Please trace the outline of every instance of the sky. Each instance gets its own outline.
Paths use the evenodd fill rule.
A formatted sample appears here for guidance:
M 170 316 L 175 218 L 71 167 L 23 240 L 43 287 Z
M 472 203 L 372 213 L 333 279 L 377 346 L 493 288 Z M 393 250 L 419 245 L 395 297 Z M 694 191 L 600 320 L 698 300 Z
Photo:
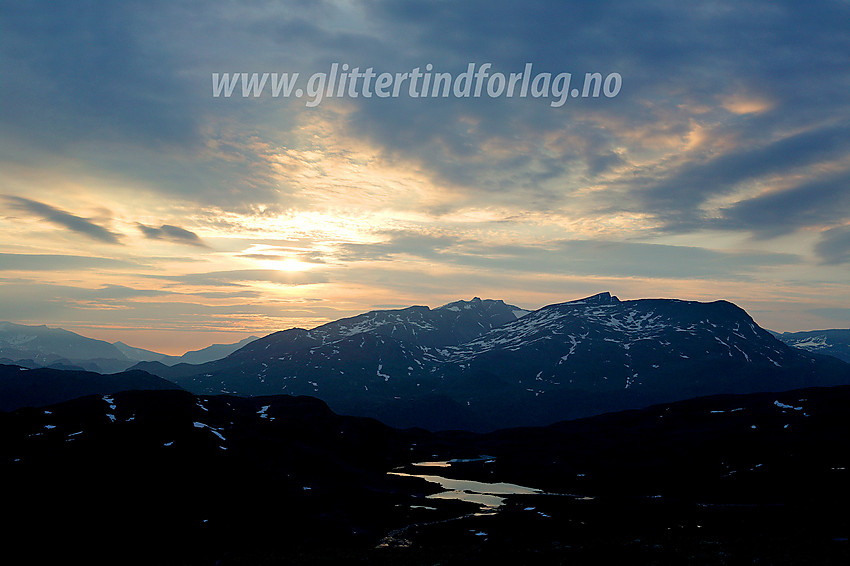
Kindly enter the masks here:
M 90 336 L 173 354 L 296 326 L 305 328 L 372 309 L 441 304 L 474 297 L 500 299 L 528 310 L 609 290 L 622 299 L 659 298 L 734 301 L 765 327 L 779 332 L 850 326 L 850 1 L 793 1 L 443 2 L 356 0 L 272 2 L 130 1 L 6 1 L 0 17 L 0 320 L 61 327 Z M 435 94 L 399 81 L 398 96 L 367 96 L 362 84 L 309 106 L 307 97 L 273 95 L 271 91 L 215 96 L 214 73 L 299 73 L 298 87 L 307 92 L 308 78 L 333 68 L 387 73 L 438 72 L 457 76 L 490 63 L 478 97 Z M 571 86 L 582 88 L 586 73 L 621 77 L 619 88 L 556 102 L 553 90 L 540 96 L 489 96 L 499 85 L 492 75 L 522 73 L 528 63 L 535 75 L 570 73 Z

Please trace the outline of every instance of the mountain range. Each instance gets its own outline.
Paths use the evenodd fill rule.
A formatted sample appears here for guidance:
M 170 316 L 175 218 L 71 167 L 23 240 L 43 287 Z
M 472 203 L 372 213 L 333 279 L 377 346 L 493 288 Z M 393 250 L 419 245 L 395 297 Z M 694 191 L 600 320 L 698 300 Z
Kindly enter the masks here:
M 726 300 L 709 303 L 663 299 L 622 301 L 606 292 L 583 299 L 550 305 L 531 312 L 494 300 L 459 301 L 434 309 L 419 307 L 367 313 L 307 330 L 294 328 L 260 338 L 225 358 L 197 366 L 180 364 L 169 367 L 153 362 L 133 366 L 169 380 L 196 394 L 271 395 L 282 394 L 309 395 L 321 398 L 339 413 L 373 417 L 393 426 L 477 430 L 549 424 L 556 421 L 711 394 L 786 390 L 803 386 L 850 384 L 850 366 L 839 360 L 787 346 L 757 325 L 746 312 Z
M 129 367 L 131 376 L 110 380 L 108 385 L 138 383 L 142 371 L 198 395 L 266 396 L 284 394 L 317 396 L 341 414 L 371 417 L 399 428 L 420 427 L 432 430 L 456 429 L 485 431 L 517 426 L 541 426 L 564 420 L 714 394 L 788 390 L 802 387 L 850 384 L 850 365 L 835 358 L 788 345 L 757 325 L 747 313 L 728 301 L 702 302 L 661 299 L 621 300 L 607 292 L 582 299 L 554 304 L 530 311 L 496 300 L 457 301 L 433 309 L 423 306 L 373 311 L 308 329 L 292 328 L 238 344 L 214 347 L 180 357 L 228 355 L 198 364 L 159 359 L 121 343 L 109 344 L 57 329 L 4 324 L 0 329 L 0 353 L 31 352 L 44 366 L 51 357 L 65 356 L 69 365 L 54 365 L 53 369 L 73 369 L 73 360 L 86 356 L 99 361 L 119 354 L 130 365 L 129 357 L 147 359 Z M 36 387 L 38 373 L 30 373 L 30 382 L 19 379 L 4 382 L 4 409 L 61 401 L 75 394 L 115 392 L 99 377 L 91 375 L 91 388 L 86 390 L 82 373 L 68 374 L 69 388 Z M 26 362 L 6 362 L 28 367 Z

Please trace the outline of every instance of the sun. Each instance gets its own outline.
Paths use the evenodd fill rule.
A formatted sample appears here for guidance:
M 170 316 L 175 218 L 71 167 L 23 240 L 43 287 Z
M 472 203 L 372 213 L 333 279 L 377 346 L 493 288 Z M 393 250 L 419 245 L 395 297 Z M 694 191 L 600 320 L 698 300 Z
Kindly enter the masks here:
M 300 247 L 273 245 L 254 243 L 247 249 L 233 255 L 238 259 L 245 261 L 254 267 L 283 272 L 303 272 L 316 267 L 316 262 L 310 261 L 304 261 L 300 258 L 308 251 Z
M 309 270 L 313 265 L 313 264 L 292 258 L 287 258 L 285 259 L 263 260 L 263 263 L 265 267 L 279 271 L 288 272 L 300 272 Z

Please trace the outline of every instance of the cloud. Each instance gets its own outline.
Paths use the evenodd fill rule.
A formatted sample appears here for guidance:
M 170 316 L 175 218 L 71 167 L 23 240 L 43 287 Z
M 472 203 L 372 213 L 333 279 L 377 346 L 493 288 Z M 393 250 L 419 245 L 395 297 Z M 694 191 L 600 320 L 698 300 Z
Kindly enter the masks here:
M 107 284 L 99 288 L 82 290 L 75 293 L 70 293 L 70 295 L 84 298 L 108 300 L 122 300 L 143 297 L 153 297 L 171 294 L 167 291 L 151 289 L 137 289 L 123 285 L 111 284 Z
M 772 192 L 749 199 L 742 200 L 731 206 L 721 209 L 721 217 L 713 221 L 714 226 L 719 228 L 750 231 L 761 237 L 773 237 L 790 233 L 800 228 L 832 224 L 845 219 L 850 215 L 850 170 L 822 175 L 815 178 L 807 178 L 802 182 L 788 189 Z
M 190 231 L 176 226 L 164 224 L 158 228 L 138 223 L 136 225 L 147 239 L 155 239 L 169 241 L 175 243 L 190 245 L 200 247 L 208 247 L 196 233 Z
M 694 206 L 714 194 L 723 194 L 739 182 L 847 153 L 847 103 L 841 89 L 848 87 L 833 55 L 850 46 L 836 18 L 847 17 L 847 5 L 805 7 L 792 3 L 718 3 L 694 9 L 670 2 L 522 3 L 467 2 L 430 4 L 419 2 L 374 2 L 367 4 L 370 16 L 390 30 L 380 36 L 396 54 L 386 61 L 404 68 L 428 61 L 445 70 L 458 72 L 470 61 L 493 62 L 495 71 L 510 72 L 531 61 L 537 70 L 573 72 L 577 78 L 589 71 L 622 73 L 624 89 L 615 99 L 594 101 L 571 100 L 559 110 L 532 99 L 427 100 L 403 98 L 380 101 L 360 99 L 347 124 L 352 131 L 383 147 L 388 155 L 422 164 L 439 182 L 457 185 L 477 199 L 500 200 L 522 207 L 542 209 L 572 205 L 570 198 L 581 187 L 604 180 L 599 177 L 620 166 L 630 169 L 646 155 L 649 140 L 643 136 L 653 128 L 666 128 L 671 140 L 684 137 L 695 122 L 740 143 L 729 152 L 684 155 L 673 145 L 660 170 L 652 170 L 640 199 L 630 194 L 628 200 L 639 210 L 664 218 L 669 213 L 689 216 Z M 755 116 L 739 117 L 723 107 L 731 98 L 770 98 L 772 106 Z M 608 204 L 615 207 L 625 204 L 620 194 L 610 192 Z M 639 179 L 621 178 L 630 192 Z M 838 127 L 811 126 L 839 122 Z M 819 85 L 818 95 L 813 97 L 813 84 Z M 548 143 L 561 136 L 563 144 Z
M 748 294 L 819 293 L 805 283 L 817 277 L 845 290 L 839 269 L 813 264 L 847 265 L 845 229 L 850 217 L 850 76 L 847 72 L 849 3 L 725 0 L 694 5 L 671 1 L 614 0 L 553 2 L 382 0 L 210 3 L 183 0 L 113 3 L 59 0 L 48 9 L 13 0 L 0 13 L 0 121 L 0 155 L 4 188 L 14 214 L 71 231 L 72 243 L 51 233 L 32 242 L 17 242 L 13 219 L 0 219 L 0 270 L 41 270 L 46 281 L 54 270 L 99 270 L 95 284 L 81 272 L 79 284 L 100 288 L 102 299 L 144 310 L 133 290 L 144 272 L 164 276 L 155 284 L 199 302 L 275 301 L 315 294 L 336 305 L 424 302 L 474 288 L 532 290 L 558 300 L 566 284 L 592 293 L 605 276 L 651 295 L 668 284 L 687 293 L 701 285 Z M 570 99 L 559 109 L 538 98 L 409 98 L 326 97 L 319 107 L 306 109 L 303 98 L 212 98 L 211 73 L 257 72 L 326 73 L 333 62 L 393 74 L 432 64 L 435 72 L 463 73 L 468 63 L 492 63 L 491 73 L 513 73 L 532 63 L 535 72 L 571 72 L 577 82 L 588 72 L 620 72 L 624 88 L 614 99 Z M 781 253 L 769 238 L 804 231 L 822 239 L 802 256 Z M 115 210 L 113 221 L 98 218 L 57 195 L 72 194 Z M 107 241 L 145 267 L 87 252 Z M 316 288 L 268 290 L 275 285 L 303 285 L 329 283 Z M 5 308 L 18 307 L 10 287 L 4 287 Z M 164 299 L 155 316 L 174 320 Z M 833 293 L 831 301 L 847 307 L 846 293 Z M 275 302 L 278 317 L 291 308 Z M 153 240 L 188 246 L 148 245 Z
M 31 146 L 42 149 L 48 136 L 61 148 L 89 140 L 91 152 L 76 146 L 75 157 L 99 170 L 126 175 L 154 191 L 244 212 L 254 205 L 278 206 L 294 189 L 272 160 L 279 148 L 295 149 L 322 132 L 309 129 L 310 120 L 339 109 L 334 126 L 358 143 L 374 146 L 387 161 L 423 169 L 435 183 L 452 187 L 459 195 L 442 210 L 485 201 L 539 210 L 577 205 L 572 195 L 641 160 L 649 140 L 639 137 L 655 128 L 675 137 L 685 135 L 692 121 L 741 143 L 731 155 L 684 155 L 686 166 L 646 178 L 643 197 L 625 199 L 611 190 L 606 203 L 617 208 L 626 200 L 646 213 L 687 213 L 695 203 L 759 173 L 745 168 L 764 157 L 763 169 L 817 160 L 818 152 L 846 151 L 838 133 L 811 126 L 847 120 L 847 79 L 839 53 L 850 51 L 850 40 L 842 27 L 849 10 L 843 3 L 802 5 L 798 2 L 718 2 L 695 9 L 672 2 L 511 2 L 299 2 L 282 9 L 277 3 L 258 1 L 246 9 L 178 2 L 157 2 L 152 10 L 135 3 L 100 6 L 61 1 L 49 12 L 15 4 L 0 17 L 0 46 L 8 55 L 0 70 L 16 79 L 0 95 L 12 136 L 6 146 L 36 136 Z M 537 71 L 572 72 L 577 80 L 589 71 L 622 73 L 623 92 L 613 100 L 571 100 L 558 110 L 539 99 L 328 98 L 319 109 L 306 109 L 300 99 L 213 99 L 210 94 L 210 72 L 262 71 L 311 73 L 326 72 L 332 62 L 396 73 L 432 62 L 436 71 L 462 72 L 469 62 L 492 62 L 494 72 L 517 72 L 529 61 Z M 763 112 L 739 114 L 740 102 L 770 99 Z
M 840 124 L 792 135 L 757 147 L 731 147 L 727 152 L 703 162 L 689 163 L 673 171 L 668 178 L 659 183 L 652 184 L 638 193 L 646 204 L 647 209 L 655 211 L 671 225 L 675 225 L 695 213 L 697 207 L 714 195 L 728 194 L 742 183 L 778 175 L 789 175 L 799 168 L 814 164 L 826 162 L 847 155 L 850 150 L 850 125 Z
M 113 291 L 109 289 L 85 289 L 45 283 L 5 284 L 3 292 L 15 296 L 16 301 L 0 301 L 0 319 L 35 324 L 51 321 L 51 325 L 78 327 L 80 320 L 86 320 L 90 328 L 126 328 L 142 331 L 149 329 L 187 331 L 188 335 L 207 330 L 238 330 L 265 328 L 270 332 L 277 329 L 272 321 L 290 316 L 305 317 L 305 311 L 281 312 L 280 306 L 272 302 L 236 296 L 222 304 L 206 304 L 196 301 L 181 301 L 178 296 L 172 294 L 167 301 L 145 300 L 134 301 L 130 300 L 121 301 L 111 297 Z M 152 297 L 148 293 L 127 291 L 127 296 Z M 280 322 L 281 327 L 291 326 Z
M 11 2 L 0 17 L 0 47 L 7 55 L 0 64 L 0 70 L 16 77 L 16 86 L 0 90 L 0 104 L 17 110 L 3 113 L 2 124 L 24 143 L 57 149 L 88 141 L 101 142 L 127 141 L 146 147 L 162 144 L 186 144 L 194 139 L 197 112 L 192 112 L 185 85 L 176 72 L 177 60 L 157 37 L 166 30 L 159 26 L 166 23 L 153 14 L 162 14 L 167 5 L 101 4 L 84 0 L 80 2 L 55 2 L 49 10 L 24 2 Z
M 346 261 L 391 261 L 402 256 L 412 256 L 448 265 L 495 272 L 502 272 L 621 277 L 674 278 L 692 279 L 701 278 L 746 279 L 757 270 L 768 267 L 797 265 L 803 262 L 803 258 L 797 254 L 754 251 L 721 251 L 698 247 L 598 240 L 558 240 L 534 244 L 511 244 L 416 233 L 412 231 L 384 232 L 390 237 L 383 242 L 368 244 L 349 244 L 342 246 L 341 258 Z
M 241 253 L 236 254 L 236 257 L 261 261 L 295 261 L 313 264 L 325 264 L 327 261 L 322 252 L 306 247 L 288 245 L 284 246 L 276 245 L 271 245 L 258 241 L 250 242 L 250 248 Z
M 246 289 L 240 289 L 239 291 L 233 292 L 210 292 L 196 291 L 190 294 L 207 299 L 241 299 L 243 300 L 260 298 L 262 295 L 259 291 L 255 291 Z
M 850 325 L 850 308 L 815 308 L 807 311 L 820 317 L 831 320 L 839 321 L 842 328 L 846 328 L 849 323 Z
M 326 263 L 325 259 L 318 253 L 314 252 L 288 252 L 284 254 L 250 253 L 238 254 L 237 257 L 261 261 L 284 261 L 295 260 L 301 262 L 319 264 Z
M 239 287 L 252 282 L 266 282 L 284 285 L 304 285 L 327 282 L 328 278 L 327 274 L 316 270 L 300 272 L 296 272 L 256 269 L 258 270 L 230 270 L 178 275 L 146 275 L 154 278 L 167 280 L 180 284 L 192 286 L 210 286 Z
M 339 245 L 339 257 L 346 261 L 379 260 L 388 260 L 400 254 L 416 256 L 426 258 L 434 258 L 463 242 L 459 237 L 446 235 L 435 235 L 419 233 L 413 230 L 395 230 L 378 232 L 388 238 L 384 241 L 375 243 L 347 243 Z
M 45 254 L 26 254 L 0 253 L 0 270 L 14 271 L 18 270 L 25 271 L 68 271 L 102 269 L 115 269 L 138 268 L 138 265 L 127 261 L 108 258 L 67 255 Z
M 822 235 L 820 240 L 815 246 L 815 252 L 824 264 L 832 265 L 845 264 L 850 263 L 850 226 L 842 226 L 825 231 Z
M 47 204 L 16 196 L 4 196 L 3 198 L 15 209 L 40 217 L 56 225 L 99 241 L 114 244 L 120 243 L 121 234 L 111 231 L 87 219 L 59 209 Z

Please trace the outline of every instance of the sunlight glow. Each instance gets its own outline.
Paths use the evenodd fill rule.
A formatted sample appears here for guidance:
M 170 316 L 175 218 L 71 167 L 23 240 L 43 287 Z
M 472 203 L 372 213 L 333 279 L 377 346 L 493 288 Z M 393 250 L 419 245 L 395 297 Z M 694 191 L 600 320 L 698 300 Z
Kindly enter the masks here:
M 308 270 L 315 266 L 314 264 L 303 262 L 290 258 L 280 260 L 261 260 L 260 263 L 265 268 L 288 272 L 299 272 Z

